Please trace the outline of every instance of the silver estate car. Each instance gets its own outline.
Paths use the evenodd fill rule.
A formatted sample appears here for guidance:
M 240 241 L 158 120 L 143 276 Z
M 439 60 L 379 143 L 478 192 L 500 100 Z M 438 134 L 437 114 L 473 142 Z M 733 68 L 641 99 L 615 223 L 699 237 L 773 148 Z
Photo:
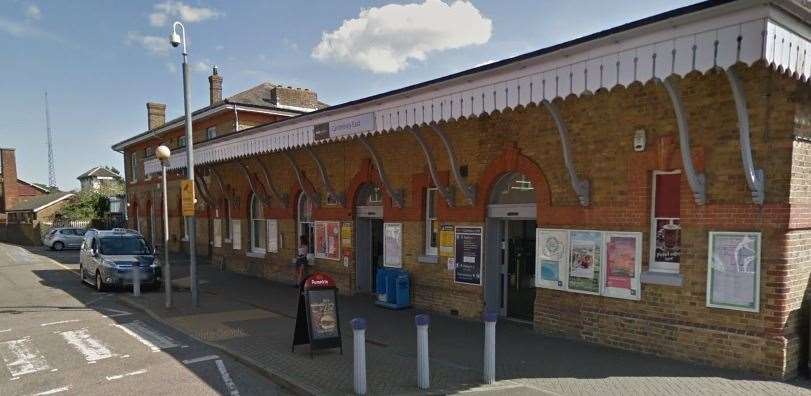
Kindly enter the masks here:
M 154 288 L 160 285 L 160 267 L 153 251 L 138 231 L 123 229 L 115 229 L 110 231 L 90 230 L 86 233 L 80 252 L 80 276 L 83 283 L 88 283 L 95 286 L 97 290 L 102 291 L 110 287 L 132 285 L 136 273 L 140 274 L 141 285 L 145 288 Z
M 67 248 L 80 248 L 83 242 L 86 230 L 81 228 L 53 228 L 41 238 L 43 245 L 54 250 L 60 251 Z

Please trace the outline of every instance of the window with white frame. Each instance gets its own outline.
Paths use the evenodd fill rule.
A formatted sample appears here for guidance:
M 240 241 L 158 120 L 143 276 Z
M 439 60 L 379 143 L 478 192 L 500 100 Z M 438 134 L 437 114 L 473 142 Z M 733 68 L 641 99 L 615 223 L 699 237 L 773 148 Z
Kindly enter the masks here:
M 436 214 L 437 201 L 436 201 L 438 190 L 435 188 L 429 188 L 426 190 L 425 205 L 425 254 L 428 256 L 436 256 L 438 253 L 438 231 L 439 227 Z
M 681 239 L 680 212 L 680 195 L 681 171 L 675 171 L 654 171 L 652 180 L 651 231 L 651 242 L 649 263 L 650 271 L 679 274 Z
M 296 246 L 299 245 L 301 237 L 305 236 L 308 242 L 308 253 L 314 254 L 314 229 L 313 231 L 314 224 L 312 218 L 312 203 L 305 193 L 301 193 L 298 200 L 297 211 L 297 234 L 298 238 L 296 241 Z
M 251 227 L 251 251 L 257 253 L 265 253 L 267 246 L 267 227 L 262 203 L 258 196 L 254 194 L 251 199 L 250 211 Z
M 206 138 L 209 140 L 214 139 L 217 135 L 217 130 L 216 126 L 212 126 L 212 127 L 207 128 L 206 133 Z

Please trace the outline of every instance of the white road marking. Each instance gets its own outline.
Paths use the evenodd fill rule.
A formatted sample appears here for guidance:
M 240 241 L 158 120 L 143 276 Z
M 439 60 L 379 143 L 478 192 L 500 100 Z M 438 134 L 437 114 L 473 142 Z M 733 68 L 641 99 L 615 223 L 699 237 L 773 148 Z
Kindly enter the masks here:
M 10 332 L 12 329 L 9 328 L 9 329 L 0 330 L 0 333 Z
M 218 359 L 219 359 L 219 355 L 207 355 L 209 356 L 205 356 L 197 358 L 185 360 L 183 360 L 183 363 L 187 365 L 190 364 Z
M 74 319 L 70 320 L 65 320 L 53 322 L 45 323 L 39 325 L 41 326 L 47 326 L 59 324 L 70 323 L 78 322 L 81 320 L 77 319 Z
M 147 326 L 140 321 L 136 320 L 125 324 L 114 324 L 113 326 L 117 327 L 143 344 L 150 348 L 153 352 L 157 352 L 163 349 L 173 348 L 179 346 L 169 337 L 163 335 Z
M 65 340 L 78 351 L 83 354 L 88 363 L 94 363 L 99 360 L 105 359 L 114 356 L 110 349 L 100 341 L 93 338 L 90 335 L 87 328 L 84 328 L 79 330 L 69 331 L 60 333 Z
M 108 318 L 112 318 L 122 316 L 132 315 L 132 313 L 125 311 L 109 308 L 103 308 L 103 307 L 99 309 L 101 309 L 117 313 L 113 315 L 104 315 Z
M 231 378 L 222 360 L 216 360 L 216 364 L 220 372 L 222 378 L 231 396 L 239 396 L 240 394 L 237 389 L 235 384 Z
M 31 343 L 30 336 L 26 338 L 0 343 L 0 355 L 7 367 L 13 377 L 18 377 L 22 375 L 29 374 L 44 370 L 49 369 L 47 362 L 41 354 Z
M 132 372 L 118 375 L 108 376 L 106 378 L 108 381 L 120 379 L 126 377 L 138 375 L 146 373 L 147 371 L 146 369 L 142 369 Z
M 67 386 L 58 388 L 46 391 L 35 394 L 34 396 L 41 396 L 54 394 L 59 393 L 66 391 L 70 389 L 70 386 Z

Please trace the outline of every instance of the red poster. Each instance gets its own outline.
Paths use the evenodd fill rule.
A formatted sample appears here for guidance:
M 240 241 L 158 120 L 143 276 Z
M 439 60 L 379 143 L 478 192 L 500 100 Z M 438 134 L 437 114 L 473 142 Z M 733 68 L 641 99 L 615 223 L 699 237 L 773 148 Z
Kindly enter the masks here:
M 607 264 L 606 283 L 606 287 L 631 289 L 631 282 L 635 275 L 636 245 L 637 240 L 633 237 L 626 237 L 612 236 L 607 240 L 606 259 Z

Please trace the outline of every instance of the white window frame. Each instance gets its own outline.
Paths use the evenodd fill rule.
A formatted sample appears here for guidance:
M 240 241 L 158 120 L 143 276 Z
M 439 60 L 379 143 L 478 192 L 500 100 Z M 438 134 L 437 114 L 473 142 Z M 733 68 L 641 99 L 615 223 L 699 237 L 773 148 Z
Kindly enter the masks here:
M 671 274 L 680 274 L 680 263 L 673 265 L 672 264 L 668 267 L 661 264 L 657 264 L 655 260 L 656 236 L 656 224 L 658 219 L 669 220 L 678 220 L 681 224 L 681 218 L 673 218 L 669 217 L 663 218 L 659 218 L 655 217 L 656 203 L 656 180 L 658 175 L 681 174 L 681 170 L 664 171 L 656 170 L 652 171 L 650 222 L 650 235 L 649 240 L 650 244 L 649 249 L 649 270 L 653 272 Z
M 217 137 L 217 130 L 216 126 L 211 126 L 206 129 L 206 137 L 208 141 Z
M 254 203 L 262 204 L 257 195 L 253 194 L 250 201 L 250 208 L 249 212 L 250 218 L 250 251 L 253 253 L 265 254 L 267 246 L 267 234 L 264 239 L 265 247 L 263 248 L 258 245 L 258 236 L 255 231 L 257 224 L 262 229 L 267 230 L 267 224 L 263 213 L 261 218 L 256 217 L 254 210 Z
M 314 257 L 315 252 L 314 239 L 314 222 L 311 217 L 308 221 L 303 221 L 302 216 L 303 200 L 309 200 L 305 193 L 301 193 L 297 201 L 296 214 L 296 221 L 297 237 L 295 243 L 298 247 L 300 239 L 303 234 L 304 227 L 308 227 L 311 231 L 307 234 L 311 235 L 308 242 L 308 256 Z
M 425 241 L 425 256 L 438 256 L 438 246 L 433 246 L 431 246 L 432 226 L 432 222 L 437 220 L 435 210 L 433 214 L 435 217 L 431 217 L 432 206 L 436 207 L 436 200 L 438 192 L 438 188 L 432 187 L 426 189 L 425 202 L 425 227 L 424 231 Z M 437 233 L 437 245 L 438 245 L 438 231 Z M 433 201 L 431 196 L 433 193 Z

